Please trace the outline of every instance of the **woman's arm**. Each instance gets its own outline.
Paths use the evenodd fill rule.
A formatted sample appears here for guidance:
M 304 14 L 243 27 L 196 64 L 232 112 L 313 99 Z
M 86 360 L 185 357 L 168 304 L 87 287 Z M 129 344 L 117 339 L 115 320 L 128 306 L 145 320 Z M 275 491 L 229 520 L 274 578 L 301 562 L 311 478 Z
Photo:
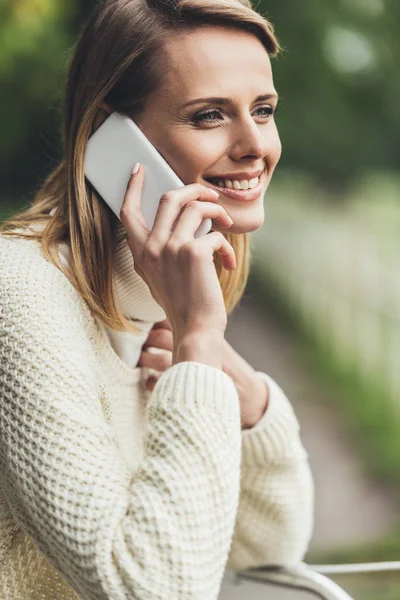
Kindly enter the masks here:
M 224 340 L 223 370 L 231 377 L 239 396 L 242 427 L 242 444 L 241 493 L 236 525 L 228 566 L 239 569 L 244 569 L 268 563 L 292 564 L 300 560 L 307 549 L 312 532 L 313 518 L 313 482 L 305 450 L 299 436 L 299 426 L 291 405 L 281 389 L 268 375 L 257 371 Z M 170 352 L 173 346 L 172 331 L 167 321 L 155 324 L 144 347 L 139 363 L 151 369 L 158 375 L 157 369 L 164 370 L 168 360 L 159 361 L 160 354 L 149 353 L 147 345 Z M 152 390 L 153 383 L 148 387 Z
M 63 275 L 32 252 L 16 244 L 12 249 L 0 241 L 0 487 L 18 523 L 83 600 L 100 600 L 217 598 L 230 546 L 238 504 L 241 442 L 238 396 L 232 381 L 222 370 L 196 362 L 181 362 L 168 369 L 160 378 L 153 392 L 148 411 L 148 425 L 144 445 L 144 459 L 135 473 L 129 469 L 121 456 L 114 434 L 103 416 L 92 348 L 86 329 L 78 296 Z M 18 249 L 18 262 L 13 254 Z
M 264 373 L 257 371 L 257 376 L 261 377 L 269 386 L 269 398 L 267 410 L 259 422 L 253 428 L 242 430 L 242 466 L 240 499 L 236 524 L 227 566 L 236 570 L 246 569 L 268 564 L 283 565 L 294 564 L 303 559 L 311 537 L 313 525 L 314 494 L 313 481 L 306 452 L 299 437 L 299 425 L 288 399 L 274 380 Z

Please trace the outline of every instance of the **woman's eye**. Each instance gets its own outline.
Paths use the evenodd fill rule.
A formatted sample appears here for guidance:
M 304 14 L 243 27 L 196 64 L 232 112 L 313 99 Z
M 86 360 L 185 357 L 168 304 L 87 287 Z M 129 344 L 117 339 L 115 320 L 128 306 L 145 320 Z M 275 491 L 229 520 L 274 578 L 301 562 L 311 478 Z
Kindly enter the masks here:
M 207 121 L 214 121 L 219 119 L 213 118 L 207 118 L 210 116 L 217 114 L 221 115 L 221 112 L 217 110 L 213 110 L 202 113 L 201 113 L 195 116 L 193 119 L 194 122 Z
M 193 122 L 196 123 L 203 121 L 210 122 L 221 120 L 220 118 L 213 117 L 213 115 L 221 115 L 221 111 L 213 109 L 197 115 L 193 118 Z M 257 112 L 262 110 L 266 110 L 267 112 L 260 115 L 268 118 L 269 119 L 275 112 L 275 108 L 269 105 L 265 105 L 257 109 L 256 113 Z
M 270 117 L 274 115 L 276 111 L 277 110 L 273 107 L 269 105 L 268 105 L 261 107 L 257 110 L 261 110 L 265 109 L 268 111 L 262 116 L 266 116 Z

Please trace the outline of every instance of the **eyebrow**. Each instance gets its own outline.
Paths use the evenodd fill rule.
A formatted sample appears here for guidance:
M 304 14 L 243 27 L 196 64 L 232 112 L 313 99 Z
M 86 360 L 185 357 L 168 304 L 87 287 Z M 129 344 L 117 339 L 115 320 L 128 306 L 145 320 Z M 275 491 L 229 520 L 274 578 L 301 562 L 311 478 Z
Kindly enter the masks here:
M 231 98 L 217 97 L 206 97 L 202 98 L 195 99 L 184 104 L 179 108 L 184 108 L 191 105 L 203 102 L 212 103 L 216 103 L 224 105 L 233 103 Z M 267 100 L 274 99 L 278 100 L 278 93 L 273 93 L 271 94 L 259 95 L 255 100 L 255 102 Z

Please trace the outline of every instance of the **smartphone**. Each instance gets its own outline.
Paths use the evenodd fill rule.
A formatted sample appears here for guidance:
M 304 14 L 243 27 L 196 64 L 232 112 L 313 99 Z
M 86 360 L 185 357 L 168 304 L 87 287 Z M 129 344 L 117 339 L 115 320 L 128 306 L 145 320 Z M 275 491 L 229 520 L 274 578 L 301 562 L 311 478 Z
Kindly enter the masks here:
M 151 230 L 153 226 L 161 196 L 167 192 L 185 185 L 132 119 L 114 111 L 88 140 L 84 161 L 85 175 L 99 194 L 118 217 L 125 197 L 127 185 L 130 178 L 133 166 L 138 161 L 145 170 L 141 204 L 141 208 L 147 227 Z M 196 238 L 210 232 L 212 225 L 211 217 L 203 220 L 195 234 Z

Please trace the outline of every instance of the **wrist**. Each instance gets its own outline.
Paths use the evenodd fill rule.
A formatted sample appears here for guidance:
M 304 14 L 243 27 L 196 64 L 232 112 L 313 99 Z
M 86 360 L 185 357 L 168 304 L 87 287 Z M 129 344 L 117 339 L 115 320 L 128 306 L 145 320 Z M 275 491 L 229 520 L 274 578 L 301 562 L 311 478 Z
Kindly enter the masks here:
M 178 339 L 174 340 L 174 346 L 172 358 L 172 364 L 189 361 L 193 361 L 203 363 L 218 368 L 222 370 L 224 333 L 219 331 L 207 331 L 202 331 L 188 332 Z

